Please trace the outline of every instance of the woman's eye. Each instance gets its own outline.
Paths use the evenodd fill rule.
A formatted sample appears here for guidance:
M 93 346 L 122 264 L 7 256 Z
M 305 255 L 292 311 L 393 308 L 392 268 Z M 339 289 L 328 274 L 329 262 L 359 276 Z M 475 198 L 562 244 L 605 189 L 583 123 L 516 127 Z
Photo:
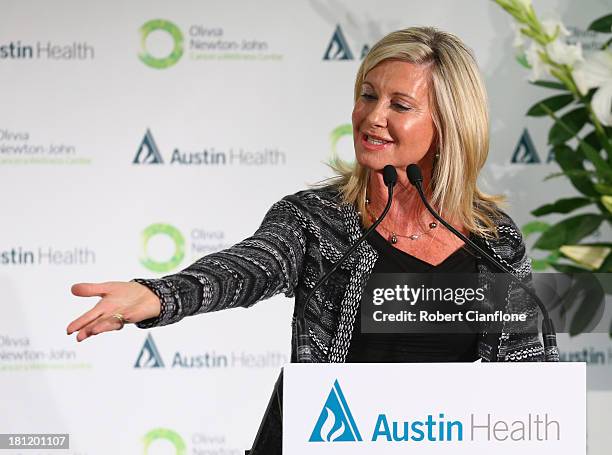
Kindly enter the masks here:
M 361 96 L 363 98 L 366 100 L 373 100 L 377 97 L 371 94 L 366 93 L 362 93 Z
M 393 107 L 397 110 L 401 112 L 405 112 L 411 109 L 409 106 L 407 106 L 397 103 L 393 103 Z

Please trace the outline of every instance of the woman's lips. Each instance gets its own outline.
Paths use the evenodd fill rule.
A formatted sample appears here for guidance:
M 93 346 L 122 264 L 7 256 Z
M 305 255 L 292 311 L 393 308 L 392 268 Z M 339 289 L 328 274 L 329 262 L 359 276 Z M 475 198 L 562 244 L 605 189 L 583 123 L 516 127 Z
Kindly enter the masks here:
M 385 141 L 374 137 L 370 138 L 371 137 L 366 134 L 361 133 L 361 143 L 363 147 L 367 150 L 372 151 L 382 151 L 386 149 L 394 143 L 390 141 Z

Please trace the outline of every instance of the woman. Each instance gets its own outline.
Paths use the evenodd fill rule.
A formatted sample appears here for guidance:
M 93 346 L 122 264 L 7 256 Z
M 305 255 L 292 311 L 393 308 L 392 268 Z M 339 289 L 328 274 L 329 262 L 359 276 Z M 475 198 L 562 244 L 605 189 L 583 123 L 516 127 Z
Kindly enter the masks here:
M 72 292 L 79 296 L 102 296 L 97 305 L 68 326 L 68 334 L 78 331 L 78 342 L 98 333 L 121 329 L 126 321 L 144 329 L 176 322 L 185 316 L 240 306 L 246 307 L 281 292 L 296 299 L 296 309 L 305 305 L 306 330 L 310 344 L 311 362 L 381 361 L 406 362 L 433 361 L 494 361 L 543 360 L 543 350 L 535 326 L 535 307 L 520 289 L 507 288 L 505 301 L 517 311 L 525 311 L 531 316 L 523 327 L 515 326 L 511 332 L 455 336 L 427 335 L 387 335 L 361 334 L 357 317 L 362 293 L 373 272 L 479 272 L 483 284 L 490 280 L 495 267 L 469 254 L 459 239 L 433 221 L 406 177 L 406 165 L 417 162 L 425 176 L 424 187 L 431 202 L 454 226 L 524 279 L 531 271 L 520 232 L 509 217 L 496 207 L 497 199 L 479 192 L 476 181 L 488 153 L 488 121 L 484 86 L 472 54 L 456 36 L 427 27 L 415 27 L 391 33 L 376 44 L 362 62 L 355 83 L 355 103 L 352 118 L 356 163 L 351 166 L 335 163 L 339 176 L 329 184 L 287 196 L 272 206 L 254 235 L 226 250 L 206 256 L 179 273 L 159 279 L 137 279 L 133 281 L 73 285 Z M 380 214 L 388 198 L 381 171 L 389 163 L 398 170 L 398 184 L 389 214 L 367 242 L 363 243 L 306 304 L 305 299 L 312 287 Z M 295 335 L 291 359 L 296 360 Z

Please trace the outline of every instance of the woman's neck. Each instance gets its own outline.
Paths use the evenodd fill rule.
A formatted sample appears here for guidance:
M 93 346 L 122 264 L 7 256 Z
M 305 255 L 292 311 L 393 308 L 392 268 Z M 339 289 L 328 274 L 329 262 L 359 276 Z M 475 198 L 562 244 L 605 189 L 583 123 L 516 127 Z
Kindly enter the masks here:
M 383 226 L 401 233 L 424 223 L 431 217 L 424 206 L 414 186 L 409 182 L 405 170 L 399 170 L 398 175 L 398 181 L 394 189 L 393 201 L 388 214 L 383 222 Z M 367 208 L 371 217 L 376 218 L 382 213 L 388 198 L 388 191 L 383 179 L 382 172 L 370 172 L 367 195 L 369 201 Z M 430 186 L 432 170 L 432 160 L 422 160 L 419 164 L 423 177 L 423 187 L 426 195 L 430 196 Z

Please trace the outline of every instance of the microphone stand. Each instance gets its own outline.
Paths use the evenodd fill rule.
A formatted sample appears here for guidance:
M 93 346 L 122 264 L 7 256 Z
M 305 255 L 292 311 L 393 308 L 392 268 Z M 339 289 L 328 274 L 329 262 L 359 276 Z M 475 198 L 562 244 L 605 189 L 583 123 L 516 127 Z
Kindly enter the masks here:
M 397 182 L 397 172 L 393 166 L 387 165 L 383 170 L 383 179 L 388 191 L 388 197 L 387 202 L 383 211 L 379 218 L 372 224 L 358 240 L 355 244 L 350 247 L 325 275 L 316 283 L 307 296 L 302 306 L 298 309 L 296 321 L 296 331 L 297 363 L 309 363 L 311 358 L 310 342 L 306 326 L 305 315 L 305 308 L 315 293 L 329 278 L 340 266 L 358 246 L 362 244 L 366 239 L 384 219 L 390 209 L 392 203 L 394 186 Z
M 301 306 L 297 309 L 295 345 L 297 353 L 295 361 L 299 363 L 311 363 L 311 350 L 305 318 L 305 308 L 315 293 L 329 278 L 359 245 L 363 243 L 366 239 L 384 219 L 391 207 L 394 187 L 397 182 L 397 172 L 393 166 L 388 165 L 383 168 L 383 179 L 388 191 L 388 200 L 381 215 L 365 232 L 354 245 L 350 247 L 332 267 L 315 285 L 309 293 Z M 266 425 L 279 425 L 282 431 L 282 400 L 281 396 L 283 372 L 281 371 L 276 383 L 253 444 L 253 449 L 244 452 L 248 455 L 259 455 L 257 446 L 261 439 L 264 445 L 268 435 Z
M 410 182 L 416 189 L 424 205 L 431 214 L 452 233 L 463 241 L 479 253 L 492 264 L 508 276 L 525 291 L 528 295 L 532 297 L 538 306 L 543 316 L 542 325 L 542 333 L 545 361 L 555 362 L 559 362 L 559 354 L 557 345 L 556 334 L 553 322 L 550 317 L 547 309 L 535 292 L 518 278 L 515 273 L 495 259 L 473 241 L 469 239 L 442 218 L 430 205 L 424 193 L 422 186 L 423 178 L 419 167 L 415 164 L 412 164 L 407 167 L 407 175 Z

